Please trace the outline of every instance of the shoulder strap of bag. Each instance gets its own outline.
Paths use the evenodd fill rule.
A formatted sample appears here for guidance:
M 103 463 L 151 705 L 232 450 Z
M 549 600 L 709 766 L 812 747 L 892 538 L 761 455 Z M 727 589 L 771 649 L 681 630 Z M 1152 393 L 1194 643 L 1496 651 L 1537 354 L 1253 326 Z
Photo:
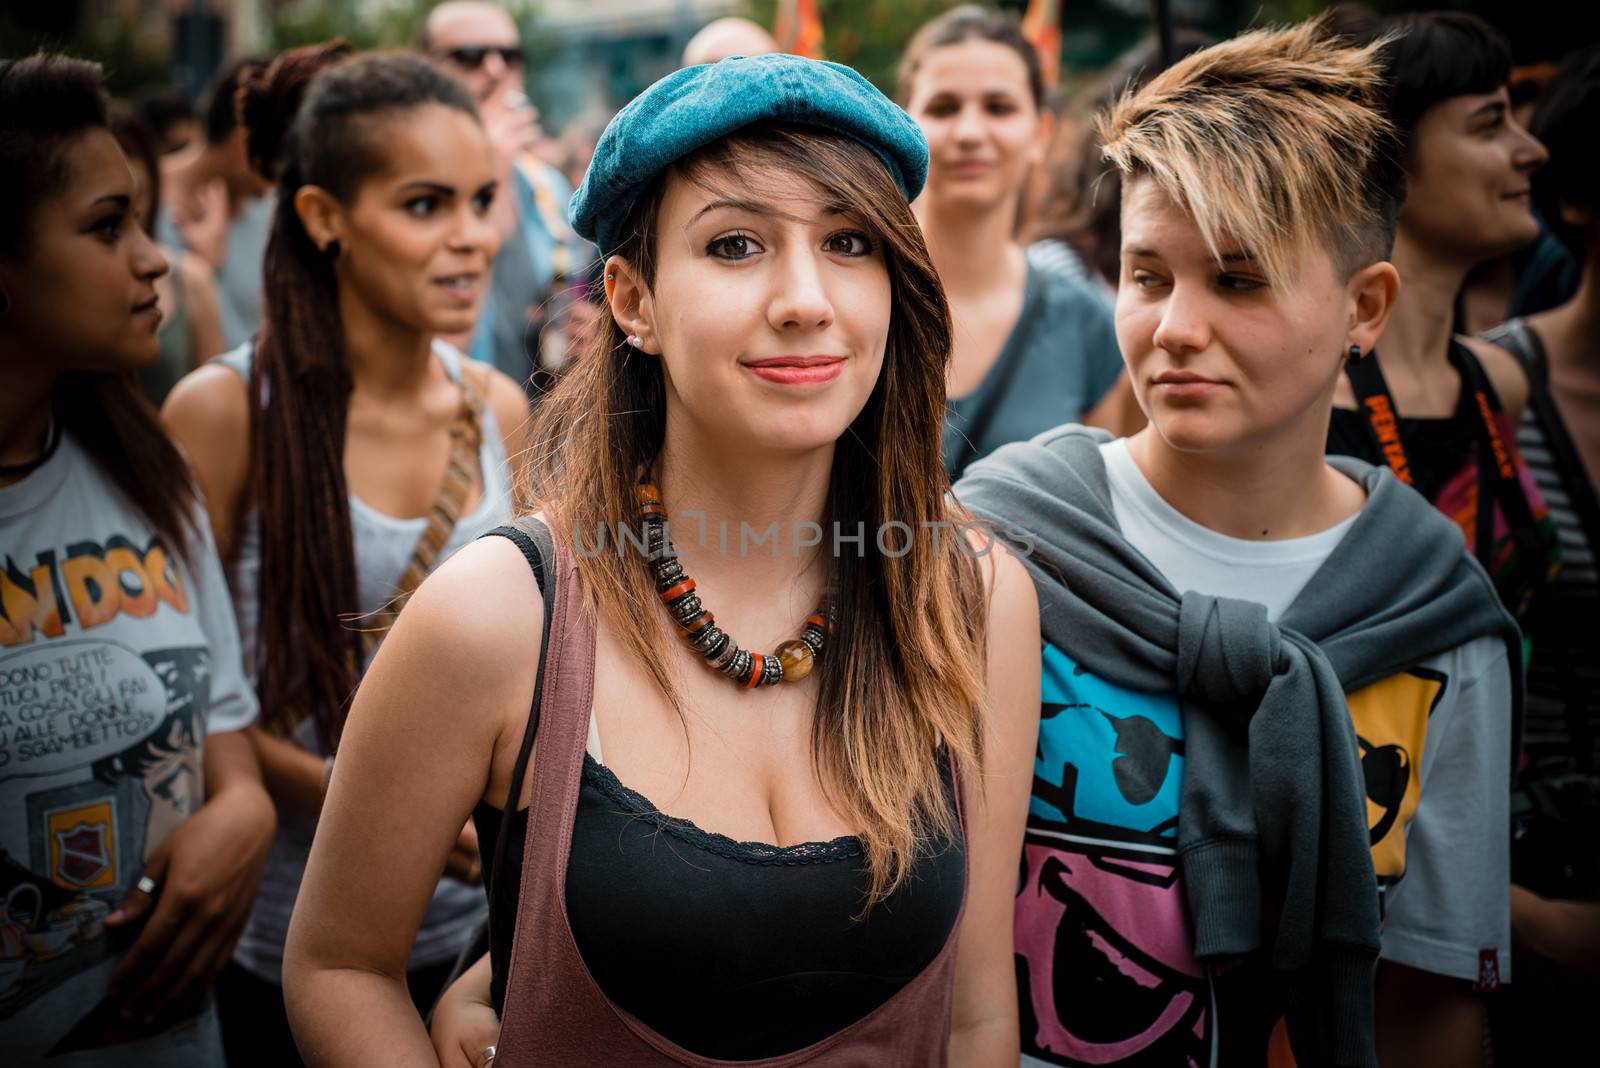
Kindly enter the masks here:
M 1485 509 L 1483 501 L 1498 502 L 1501 506 L 1532 591 L 1537 591 L 1548 582 L 1550 575 L 1550 554 L 1542 542 L 1537 522 L 1518 468 L 1520 463 L 1513 441 L 1504 439 L 1500 425 L 1503 407 L 1489 377 L 1474 353 L 1460 342 L 1452 341 L 1450 357 L 1462 377 L 1464 387 L 1472 391 L 1478 415 L 1478 439 L 1480 478 L 1480 533 L 1486 530 L 1492 540 L 1492 505 Z M 1480 539 L 1478 553 L 1480 560 L 1486 559 L 1485 543 Z
M 1010 392 L 1020 366 L 1024 361 L 1023 333 L 1036 310 L 1035 306 L 1040 298 L 1035 288 L 1042 284 L 1036 274 L 1038 270 L 1030 261 L 1025 286 L 1024 303 L 1018 319 L 1004 341 L 998 364 L 988 373 L 994 376 L 992 386 L 961 431 L 960 449 L 950 465 L 949 474 L 952 482 L 959 479 L 967 466 L 976 458 L 980 442 L 993 422 L 1002 404 Z
M 1596 560 L 1600 560 L 1600 498 L 1589 478 L 1582 459 L 1550 392 L 1548 358 L 1541 339 L 1525 320 L 1517 319 L 1507 324 L 1502 332 L 1488 339 L 1509 351 L 1523 363 L 1529 382 L 1529 405 L 1552 457 L 1555 469 L 1590 550 Z
M 401 578 L 397 591 L 390 601 L 371 618 L 369 626 L 362 630 L 362 657 L 369 657 L 393 625 L 403 607 L 432 570 L 464 510 L 466 501 L 477 479 L 482 441 L 485 383 L 473 361 L 462 359 L 459 384 L 461 404 L 450 428 L 451 452 L 440 490 L 428 517 L 428 523 Z

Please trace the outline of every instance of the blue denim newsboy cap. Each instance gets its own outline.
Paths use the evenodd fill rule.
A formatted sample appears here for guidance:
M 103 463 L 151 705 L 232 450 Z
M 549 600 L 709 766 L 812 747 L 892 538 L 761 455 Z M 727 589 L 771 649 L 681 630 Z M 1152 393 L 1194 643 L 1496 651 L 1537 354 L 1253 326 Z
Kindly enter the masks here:
M 621 243 L 624 217 L 643 188 L 668 165 L 743 127 L 766 120 L 821 128 L 860 141 L 880 158 L 909 201 L 921 191 L 928 169 L 928 143 L 916 123 L 861 75 L 847 66 L 782 53 L 749 57 L 733 57 L 714 64 L 687 67 L 662 78 L 625 106 L 609 123 L 598 142 L 584 180 L 571 199 L 568 212 L 573 229 L 608 255 Z

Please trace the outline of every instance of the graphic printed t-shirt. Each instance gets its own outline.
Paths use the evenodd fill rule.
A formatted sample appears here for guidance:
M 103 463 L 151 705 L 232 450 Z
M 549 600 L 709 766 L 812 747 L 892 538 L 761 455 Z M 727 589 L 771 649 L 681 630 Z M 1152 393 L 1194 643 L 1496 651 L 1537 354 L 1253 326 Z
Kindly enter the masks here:
M 1185 735 L 1176 694 L 1127 690 L 1085 671 L 1066 649 L 1043 646 L 1040 734 L 1015 919 L 1023 1065 L 1217 1065 L 1218 1028 L 1228 1027 L 1227 1011 L 1216 1012 L 1210 974 L 1193 956 L 1193 935 L 1175 852 Z M 1439 974 L 1477 981 L 1481 962 L 1498 967 L 1498 981 L 1509 980 L 1509 872 L 1506 845 L 1482 828 L 1507 826 L 1506 790 L 1510 759 L 1509 670 L 1504 643 L 1482 638 L 1350 695 L 1366 780 L 1374 860 L 1384 904 L 1383 958 Z M 1354 520 L 1304 538 L 1259 543 L 1221 536 L 1178 513 L 1154 491 L 1119 439 L 1102 446 L 1117 525 L 1177 589 L 1258 601 L 1276 621 L 1338 544 Z
M 134 887 L 151 852 L 204 802 L 202 755 L 208 734 L 244 728 L 255 719 L 256 701 L 242 674 L 239 644 L 227 589 L 204 515 L 196 517 L 189 567 L 67 435 L 50 461 L 22 481 L 0 489 L 0 1063 L 77 1068 L 222 1065 L 220 1037 L 213 1005 L 160 1034 L 145 1035 L 121 1021 L 105 1000 L 108 979 L 135 932 L 108 932 L 103 920 Z

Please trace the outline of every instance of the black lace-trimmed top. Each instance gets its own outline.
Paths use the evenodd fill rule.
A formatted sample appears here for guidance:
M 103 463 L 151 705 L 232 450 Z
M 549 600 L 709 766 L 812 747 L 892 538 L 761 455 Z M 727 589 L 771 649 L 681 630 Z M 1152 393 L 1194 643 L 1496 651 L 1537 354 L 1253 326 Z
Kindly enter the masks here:
M 776 1056 L 808 1046 L 869 1014 L 919 974 L 943 947 L 959 915 L 965 880 L 964 841 L 939 843 L 920 856 L 904 886 L 857 923 L 868 884 L 861 843 L 853 836 L 786 847 L 735 841 L 662 813 L 647 799 L 623 785 L 610 770 L 586 755 L 565 887 L 566 912 L 576 943 L 590 973 L 606 996 L 664 1037 L 700 1056 L 738 1060 Z M 499 878 L 490 905 L 494 1000 L 501 1005 L 516 914 L 517 878 Z M 472 814 L 481 843 L 496 842 L 504 813 L 481 802 Z M 515 812 L 506 852 L 507 867 L 520 872 L 528 810 Z M 489 885 L 493 849 L 483 849 L 485 884 Z

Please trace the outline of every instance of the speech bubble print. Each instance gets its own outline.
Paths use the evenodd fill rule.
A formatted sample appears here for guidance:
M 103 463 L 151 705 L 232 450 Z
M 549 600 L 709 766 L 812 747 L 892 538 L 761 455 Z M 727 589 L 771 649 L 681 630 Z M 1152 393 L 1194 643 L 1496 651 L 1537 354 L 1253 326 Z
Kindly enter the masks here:
M 149 734 L 165 716 L 167 689 L 146 661 L 124 646 L 105 641 L 52 642 L 0 657 L 0 782 L 18 776 L 49 774 L 89 763 L 122 750 Z

